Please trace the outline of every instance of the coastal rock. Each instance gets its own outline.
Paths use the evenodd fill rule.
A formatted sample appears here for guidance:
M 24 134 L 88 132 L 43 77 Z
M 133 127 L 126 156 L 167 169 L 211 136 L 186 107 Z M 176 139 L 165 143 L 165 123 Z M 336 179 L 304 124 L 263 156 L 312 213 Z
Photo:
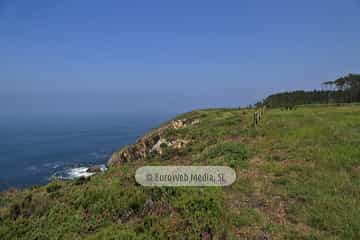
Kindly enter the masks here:
M 154 134 L 149 134 L 144 136 L 144 137 L 139 139 L 136 143 L 128 146 L 119 151 L 114 153 L 108 162 L 108 165 L 111 166 L 119 165 L 125 162 L 142 159 L 146 158 L 151 152 L 151 150 L 155 144 L 159 141 L 160 137 L 161 136 L 157 133 L 152 133 Z
M 200 120 L 199 119 L 195 119 L 195 120 L 191 122 L 191 125 L 196 125 L 200 123 Z
M 163 152 L 163 146 L 169 146 L 169 143 L 165 140 L 167 139 L 159 139 L 157 143 L 152 147 L 151 152 L 156 152 L 160 154 L 160 156 Z
M 175 129 L 178 129 L 186 127 L 189 125 L 196 125 L 200 123 L 200 120 L 198 119 L 193 120 L 187 119 L 178 119 L 180 120 L 175 120 L 171 122 L 171 127 Z
M 180 149 L 186 146 L 190 141 L 183 139 L 179 139 L 175 140 L 169 143 L 168 146 L 170 146 L 175 149 Z
M 174 149 L 180 149 L 187 145 L 190 141 L 183 139 L 178 139 L 168 140 L 162 137 L 163 133 L 166 129 L 172 128 L 177 129 L 185 127 L 189 125 L 195 125 L 201 122 L 198 120 L 194 120 L 183 119 L 179 120 L 175 120 L 159 128 L 152 131 L 141 138 L 137 140 L 136 144 L 129 145 L 125 147 L 119 151 L 114 153 L 108 161 L 108 166 L 115 166 L 120 165 L 126 162 L 137 160 L 144 159 L 151 154 L 160 154 L 160 155 L 164 153 L 164 147 L 170 147 Z
M 155 152 L 160 154 L 161 156 L 164 152 L 164 147 L 170 147 L 174 149 L 180 149 L 186 146 L 190 141 L 183 139 L 178 139 L 171 141 L 170 142 L 165 139 L 162 139 L 162 138 L 152 147 L 151 152 Z
M 183 120 L 176 120 L 171 123 L 172 127 L 172 128 L 177 129 L 183 128 L 186 124 L 186 119 L 181 119 Z
M 90 166 L 87 170 L 88 173 L 98 173 L 103 171 L 103 167 L 100 165 L 93 165 L 95 166 Z

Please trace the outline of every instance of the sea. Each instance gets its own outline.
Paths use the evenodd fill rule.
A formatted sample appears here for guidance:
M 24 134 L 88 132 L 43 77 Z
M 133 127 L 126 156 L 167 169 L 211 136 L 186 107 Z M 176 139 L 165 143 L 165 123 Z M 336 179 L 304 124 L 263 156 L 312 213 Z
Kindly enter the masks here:
M 38 185 L 43 185 L 56 178 L 65 180 L 87 175 L 87 168 L 94 165 L 101 165 L 106 170 L 106 163 L 113 152 L 128 144 L 133 143 L 146 132 L 159 126 L 176 115 L 169 113 L 158 114 L 152 113 L 103 113 L 99 114 L 87 113 L 76 113 L 74 114 L 42 114 L 27 116 L 1 116 L 0 121 L 0 192 L 12 188 L 23 188 Z

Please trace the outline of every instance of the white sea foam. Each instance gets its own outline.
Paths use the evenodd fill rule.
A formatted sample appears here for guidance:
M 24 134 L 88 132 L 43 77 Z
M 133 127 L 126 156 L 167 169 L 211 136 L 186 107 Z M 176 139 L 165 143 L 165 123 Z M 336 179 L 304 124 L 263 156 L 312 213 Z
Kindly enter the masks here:
M 93 175 L 96 173 L 93 173 L 87 172 L 88 168 L 86 167 L 81 167 L 77 168 L 69 169 L 68 174 L 71 179 L 82 177 L 88 177 Z
M 97 173 L 92 172 L 88 172 L 86 171 L 90 168 L 86 167 L 75 167 L 77 168 L 73 168 L 58 172 L 53 175 L 52 178 L 62 179 L 67 180 L 75 179 L 78 178 L 83 177 L 87 178 Z M 105 165 L 101 165 L 101 170 L 102 172 L 107 170 L 106 166 Z

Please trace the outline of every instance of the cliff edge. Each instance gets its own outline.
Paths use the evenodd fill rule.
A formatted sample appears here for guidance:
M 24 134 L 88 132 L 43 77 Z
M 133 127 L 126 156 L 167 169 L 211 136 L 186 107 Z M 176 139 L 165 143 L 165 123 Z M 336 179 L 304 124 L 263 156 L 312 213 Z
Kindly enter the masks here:
M 151 131 L 140 138 L 133 144 L 126 146 L 113 154 L 107 163 L 109 167 L 120 165 L 127 162 L 145 159 L 150 156 L 156 154 L 162 155 L 165 148 L 180 149 L 190 143 L 190 140 L 185 139 L 169 138 L 166 137 L 166 132 L 172 129 L 176 130 L 179 129 L 188 127 L 189 125 L 193 126 L 200 123 L 200 119 L 196 119 L 180 118 L 182 119 L 173 120 L 157 129 Z

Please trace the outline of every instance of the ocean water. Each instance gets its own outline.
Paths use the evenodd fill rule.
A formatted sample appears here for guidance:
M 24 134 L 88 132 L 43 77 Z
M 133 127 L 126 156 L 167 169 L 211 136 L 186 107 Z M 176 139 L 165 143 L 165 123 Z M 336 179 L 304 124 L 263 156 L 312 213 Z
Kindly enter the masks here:
M 141 136 L 152 128 L 158 127 L 162 123 L 170 119 L 172 114 L 108 114 L 60 114 L 48 116 L 5 116 L 0 119 L 0 192 L 12 187 L 21 188 L 36 185 L 45 184 L 55 177 L 69 179 L 85 174 L 88 166 L 100 164 L 105 164 L 113 152 L 126 145 L 135 142 L 137 138 Z

